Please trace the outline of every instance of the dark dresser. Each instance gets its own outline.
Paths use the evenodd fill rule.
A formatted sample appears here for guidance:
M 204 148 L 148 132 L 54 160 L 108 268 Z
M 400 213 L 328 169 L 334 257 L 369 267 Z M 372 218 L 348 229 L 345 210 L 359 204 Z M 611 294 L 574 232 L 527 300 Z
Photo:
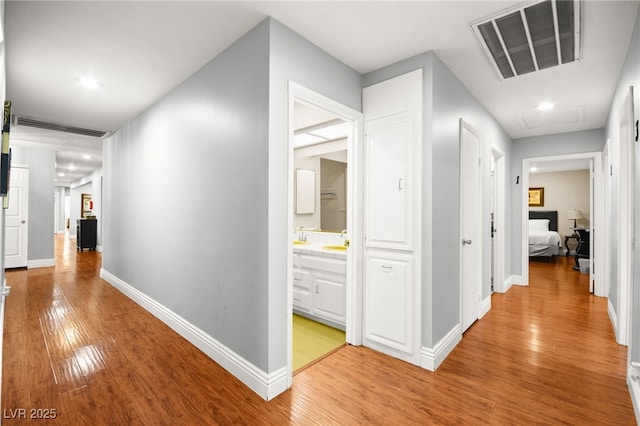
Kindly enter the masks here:
M 92 251 L 96 250 L 97 240 L 97 219 L 79 219 L 77 222 L 77 250 L 82 251 L 85 249 Z

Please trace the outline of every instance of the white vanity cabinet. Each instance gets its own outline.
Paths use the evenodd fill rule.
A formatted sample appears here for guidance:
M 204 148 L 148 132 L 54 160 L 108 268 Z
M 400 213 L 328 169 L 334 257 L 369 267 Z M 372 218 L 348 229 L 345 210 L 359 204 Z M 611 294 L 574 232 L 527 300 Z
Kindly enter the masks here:
M 336 327 L 344 329 L 346 322 L 346 255 L 344 258 L 324 257 L 320 254 L 316 256 L 312 254 L 296 254 L 294 259 L 293 282 L 293 308 L 296 313 L 327 324 Z
M 294 309 L 298 309 L 309 313 L 311 309 L 311 296 L 310 291 L 311 273 L 307 271 L 296 269 L 293 270 L 293 305 Z

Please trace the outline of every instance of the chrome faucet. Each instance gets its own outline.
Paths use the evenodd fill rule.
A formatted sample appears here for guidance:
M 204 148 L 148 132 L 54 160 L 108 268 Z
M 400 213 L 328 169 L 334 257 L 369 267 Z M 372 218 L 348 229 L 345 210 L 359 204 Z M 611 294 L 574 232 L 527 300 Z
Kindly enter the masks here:
M 298 232 L 298 241 L 301 241 L 306 242 L 307 238 L 305 234 L 304 233 L 304 228 L 301 226 L 296 228 L 295 232 Z
M 347 230 L 345 229 L 340 233 L 341 237 L 344 241 L 344 246 L 349 246 L 349 239 L 346 238 L 347 234 Z

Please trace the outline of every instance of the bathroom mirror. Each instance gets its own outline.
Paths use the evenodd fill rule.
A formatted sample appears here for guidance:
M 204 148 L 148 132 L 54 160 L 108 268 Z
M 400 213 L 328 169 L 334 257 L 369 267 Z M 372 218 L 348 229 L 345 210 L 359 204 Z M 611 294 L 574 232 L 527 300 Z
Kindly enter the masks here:
M 316 195 L 316 178 L 314 170 L 296 169 L 295 174 L 295 200 L 296 214 L 314 214 L 316 209 L 315 205 Z

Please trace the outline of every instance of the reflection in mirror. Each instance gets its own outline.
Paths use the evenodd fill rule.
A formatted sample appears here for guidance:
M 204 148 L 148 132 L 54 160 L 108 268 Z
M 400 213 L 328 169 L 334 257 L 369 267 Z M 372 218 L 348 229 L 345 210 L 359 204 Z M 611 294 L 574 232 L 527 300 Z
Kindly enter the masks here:
M 295 214 L 311 214 L 315 213 L 316 207 L 316 174 L 314 170 L 296 169 L 295 174 Z
M 320 164 L 321 168 L 321 201 L 320 205 L 321 211 L 321 229 L 328 230 L 338 232 L 347 228 L 346 219 L 346 181 L 347 163 L 324 158 L 321 158 Z
M 294 207 L 294 227 L 315 228 L 322 231 L 339 233 L 346 228 L 347 206 L 347 167 L 348 137 L 352 125 L 329 112 L 300 102 L 295 102 L 294 109 L 294 170 L 302 169 L 315 171 L 315 208 L 312 213 L 298 214 L 298 210 Z

